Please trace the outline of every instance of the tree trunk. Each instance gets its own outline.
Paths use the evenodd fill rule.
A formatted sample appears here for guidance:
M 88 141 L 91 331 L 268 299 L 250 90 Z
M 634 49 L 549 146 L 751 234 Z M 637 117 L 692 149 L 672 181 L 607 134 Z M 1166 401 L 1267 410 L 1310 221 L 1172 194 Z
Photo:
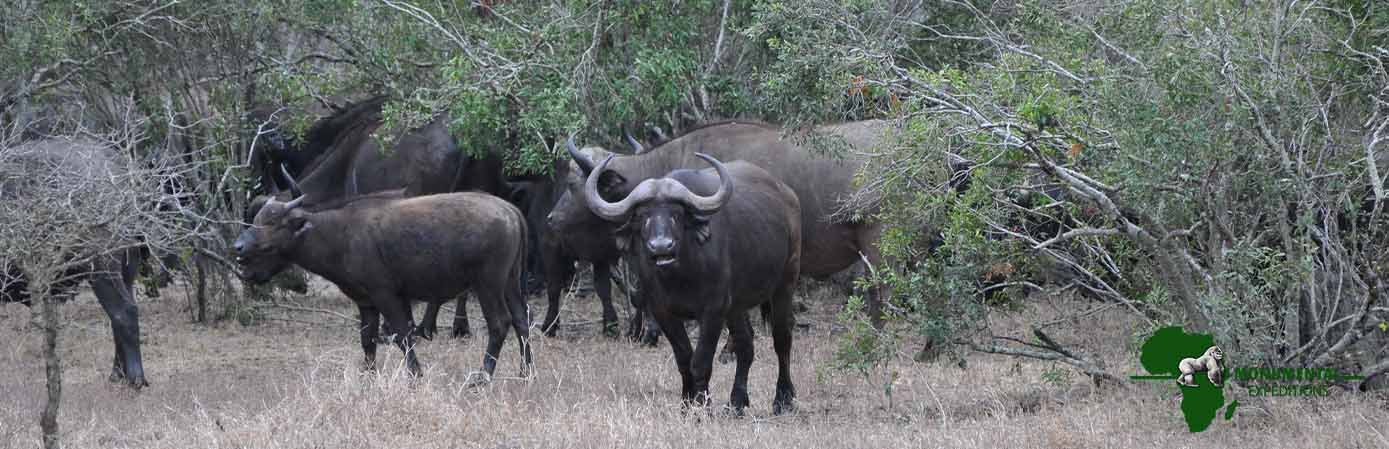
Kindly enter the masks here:
M 1312 311 L 1313 305 L 1309 293 L 1305 290 L 1312 287 L 1306 287 L 1298 293 L 1297 331 L 1298 339 L 1295 347 L 1300 348 L 1311 343 L 1315 336 L 1315 321 L 1312 315 Z
M 47 388 L 47 402 L 40 418 L 40 423 L 45 449 L 55 449 L 60 448 L 58 418 L 62 387 L 62 371 L 58 352 L 59 320 L 57 299 L 48 294 L 47 282 L 36 282 L 42 289 L 34 288 L 32 297 L 40 298 L 44 338 L 43 352 L 45 360 Z
M 206 256 L 199 254 L 194 255 L 196 278 L 196 312 L 195 321 L 199 323 L 207 323 L 207 306 L 208 302 L 207 293 L 207 261 Z

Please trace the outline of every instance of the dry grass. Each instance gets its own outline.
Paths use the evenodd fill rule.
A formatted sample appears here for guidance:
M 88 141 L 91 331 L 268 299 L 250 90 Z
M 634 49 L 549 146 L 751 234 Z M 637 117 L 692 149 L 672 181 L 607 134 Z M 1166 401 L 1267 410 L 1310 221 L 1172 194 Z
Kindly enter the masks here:
M 61 342 L 67 380 L 61 420 L 67 447 L 214 448 L 370 448 L 779 447 L 1165 447 L 1389 447 L 1389 415 L 1382 400 L 1350 394 L 1321 399 L 1241 399 L 1243 406 L 1233 422 L 1218 421 L 1205 433 L 1190 435 L 1181 419 L 1173 386 L 1148 384 L 1126 391 L 1094 391 L 1087 380 L 1073 373 L 1062 386 L 1044 381 L 1042 373 L 1056 365 L 990 356 L 970 357 L 967 371 L 945 362 L 921 364 L 904 357 L 887 369 L 899 373 L 890 409 L 881 389 L 857 375 L 827 369 L 836 345 L 832 322 L 833 301 L 819 302 L 799 318 L 811 326 L 798 332 L 794 354 L 799 411 L 795 416 L 769 417 L 775 371 L 770 341 L 760 331 L 750 387 L 754 405 L 747 419 L 681 410 L 678 378 L 667 346 L 650 349 L 603 339 L 596 324 L 566 328 L 561 339 L 535 339 L 538 374 L 531 380 L 514 379 L 519 364 L 514 340 L 507 344 L 495 383 L 474 390 L 461 386 L 481 359 L 481 339 L 424 341 L 419 349 L 427 376 L 413 382 L 401 373 L 398 350 L 382 347 L 385 370 L 361 373 L 355 329 L 335 318 L 302 314 L 296 318 L 325 325 L 269 321 L 250 327 L 225 322 L 209 327 L 189 324 L 180 293 L 172 293 L 142 304 L 145 362 L 153 387 L 137 394 L 105 382 L 112 348 L 105 317 L 90 297 L 63 308 L 68 320 Z M 44 397 L 40 341 L 23 306 L 11 305 L 0 309 L 0 446 L 28 448 L 39 446 L 37 419 Z M 1119 314 L 1100 313 L 1091 332 L 1056 332 L 1054 337 L 1106 355 L 1115 372 L 1132 373 L 1135 362 L 1127 347 L 1131 324 Z M 302 304 L 356 314 L 332 289 L 304 299 Z M 593 321 L 598 314 L 594 300 L 569 301 L 567 322 Z M 719 365 L 711 391 L 726 400 L 733 365 Z M 1029 317 L 1055 313 L 1047 305 L 1030 309 Z M 543 312 L 543 301 L 534 299 L 535 313 Z M 481 323 L 473 305 L 474 329 Z

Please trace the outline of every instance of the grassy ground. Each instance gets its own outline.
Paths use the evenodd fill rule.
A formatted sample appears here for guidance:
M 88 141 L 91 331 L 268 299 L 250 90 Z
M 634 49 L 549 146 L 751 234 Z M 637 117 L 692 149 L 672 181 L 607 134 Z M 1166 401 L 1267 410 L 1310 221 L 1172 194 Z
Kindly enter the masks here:
M 769 416 L 776 369 L 770 339 L 759 331 L 750 388 L 754 406 L 744 419 L 681 409 L 678 377 L 667 345 L 648 349 L 599 337 L 596 300 L 581 298 L 567 303 L 564 318 L 577 325 L 563 329 L 561 338 L 536 338 L 537 375 L 529 380 L 513 378 L 519 365 L 514 338 L 506 345 L 494 384 L 472 390 L 462 385 L 480 363 L 482 338 L 425 342 L 418 348 L 427 376 L 413 382 L 402 374 L 398 350 L 382 347 L 383 370 L 366 374 L 359 369 L 360 351 L 352 323 L 325 312 L 271 313 L 297 321 L 269 320 L 246 326 L 230 321 L 207 326 L 190 324 L 182 294 L 176 290 L 141 304 L 145 364 L 152 387 L 138 394 L 106 382 L 112 350 L 107 320 L 88 292 L 62 309 L 68 323 L 60 343 L 66 376 L 61 422 L 66 447 L 213 448 L 407 448 L 928 447 L 1164 447 L 1389 447 L 1389 415 L 1383 398 L 1345 393 L 1317 399 L 1247 398 L 1235 388 L 1226 388 L 1244 403 L 1233 421 L 1218 421 L 1206 433 L 1189 434 L 1179 412 L 1176 387 L 1161 381 L 1124 390 L 1095 390 L 1087 379 L 1062 365 L 985 355 L 970 356 L 966 370 L 951 362 L 915 363 L 907 354 L 870 378 L 829 369 L 837 342 L 833 315 L 839 302 L 828 288 L 805 295 L 811 310 L 800 315 L 793 362 L 800 410 L 792 416 Z M 39 447 L 37 418 L 45 400 L 39 335 L 22 305 L 0 307 L 0 433 L 0 447 Z M 1054 338 L 1104 356 L 1116 374 L 1138 372 L 1131 348 L 1132 323 L 1117 313 L 1095 315 L 1092 329 L 1055 332 Z M 327 309 L 355 318 L 355 309 L 331 287 L 320 286 L 296 305 Z M 717 365 L 710 392 L 726 402 L 734 367 Z M 1057 313 L 1053 307 L 1039 305 L 1016 317 L 998 320 L 1002 330 L 1019 320 Z M 891 402 L 883 393 L 882 381 L 897 373 Z M 471 308 L 475 333 L 482 327 L 475 304 Z M 533 314 L 543 313 L 544 302 L 533 299 Z

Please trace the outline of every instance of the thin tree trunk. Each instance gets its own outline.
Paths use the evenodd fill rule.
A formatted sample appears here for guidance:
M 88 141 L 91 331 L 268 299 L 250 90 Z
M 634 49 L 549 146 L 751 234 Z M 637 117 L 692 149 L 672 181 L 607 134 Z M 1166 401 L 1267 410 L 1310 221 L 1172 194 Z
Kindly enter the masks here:
M 40 419 L 40 423 L 45 449 L 56 449 L 60 447 L 58 418 L 62 387 L 62 371 L 58 353 L 59 321 L 57 299 L 48 295 L 47 282 L 39 282 L 43 287 L 41 295 L 32 296 L 42 298 L 41 302 L 44 339 L 43 351 L 45 360 L 47 385 L 47 401 Z
M 203 323 L 207 323 L 207 306 L 208 302 L 207 293 L 207 263 L 206 256 L 199 254 L 194 255 L 196 278 L 196 322 Z

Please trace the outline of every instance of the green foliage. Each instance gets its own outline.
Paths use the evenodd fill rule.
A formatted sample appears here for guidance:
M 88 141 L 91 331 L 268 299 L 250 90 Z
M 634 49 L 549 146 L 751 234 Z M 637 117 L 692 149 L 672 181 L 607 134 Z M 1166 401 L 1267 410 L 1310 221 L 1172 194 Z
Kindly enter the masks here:
M 925 335 L 952 341 L 982 332 L 988 308 L 1017 303 L 980 295 L 999 281 L 1078 281 L 1122 297 L 1154 323 L 1179 320 L 1196 306 L 1222 344 L 1252 358 L 1271 359 L 1291 345 L 1290 330 L 1301 314 L 1296 297 L 1318 289 L 1346 270 L 1309 237 L 1331 232 L 1352 251 L 1383 235 L 1360 226 L 1351 230 L 1329 224 L 1326 213 L 1359 210 L 1364 189 L 1349 173 L 1362 173 L 1359 121 L 1372 114 L 1366 101 L 1382 90 L 1383 70 L 1354 52 L 1389 33 L 1384 9 L 1361 2 L 1330 2 L 1299 16 L 1270 4 L 1141 0 L 1081 14 L 1040 1 L 1019 1 L 1010 9 L 956 3 L 931 12 L 920 27 L 861 34 L 835 32 L 867 29 L 884 11 L 863 12 L 857 19 L 832 18 L 835 30 L 819 30 L 807 16 L 821 11 L 794 11 L 775 1 L 759 4 L 756 34 L 776 53 L 780 76 L 767 78 L 768 91 L 785 94 L 778 106 L 798 115 L 870 117 L 884 110 L 834 99 L 829 92 L 856 73 L 902 99 L 901 110 L 889 110 L 908 130 L 863 172 L 860 181 L 880 195 L 877 217 L 889 226 L 879 244 L 897 263 L 874 280 L 894 287 L 894 319 Z M 1064 179 L 1035 168 L 1041 158 L 1099 182 L 1124 215 L 1067 187 Z M 1067 263 L 1033 249 L 1039 243 L 1071 229 L 1125 229 L 1128 220 L 1153 237 L 1126 233 L 1069 238 L 1051 246 Z M 948 189 L 947 152 L 981 164 L 970 171 L 971 190 L 961 193 Z M 932 255 L 917 250 L 927 229 L 943 234 L 942 245 Z M 852 65 L 875 52 L 894 55 L 863 68 Z M 846 12 L 850 2 L 833 2 Z M 1281 217 L 1294 218 L 1281 230 Z M 916 35 L 910 43 L 893 38 Z
M 844 309 L 839 313 L 839 320 L 850 324 L 850 328 L 843 337 L 836 353 L 836 362 L 839 369 L 856 371 L 867 378 L 875 367 L 893 358 L 897 351 L 896 340 L 893 336 L 873 327 L 866 322 L 856 318 L 862 313 L 864 303 L 861 297 L 855 296 L 850 298 Z
M 1064 367 L 1053 365 L 1043 371 L 1041 375 L 1043 381 L 1056 387 L 1063 387 L 1071 385 L 1072 371 Z

